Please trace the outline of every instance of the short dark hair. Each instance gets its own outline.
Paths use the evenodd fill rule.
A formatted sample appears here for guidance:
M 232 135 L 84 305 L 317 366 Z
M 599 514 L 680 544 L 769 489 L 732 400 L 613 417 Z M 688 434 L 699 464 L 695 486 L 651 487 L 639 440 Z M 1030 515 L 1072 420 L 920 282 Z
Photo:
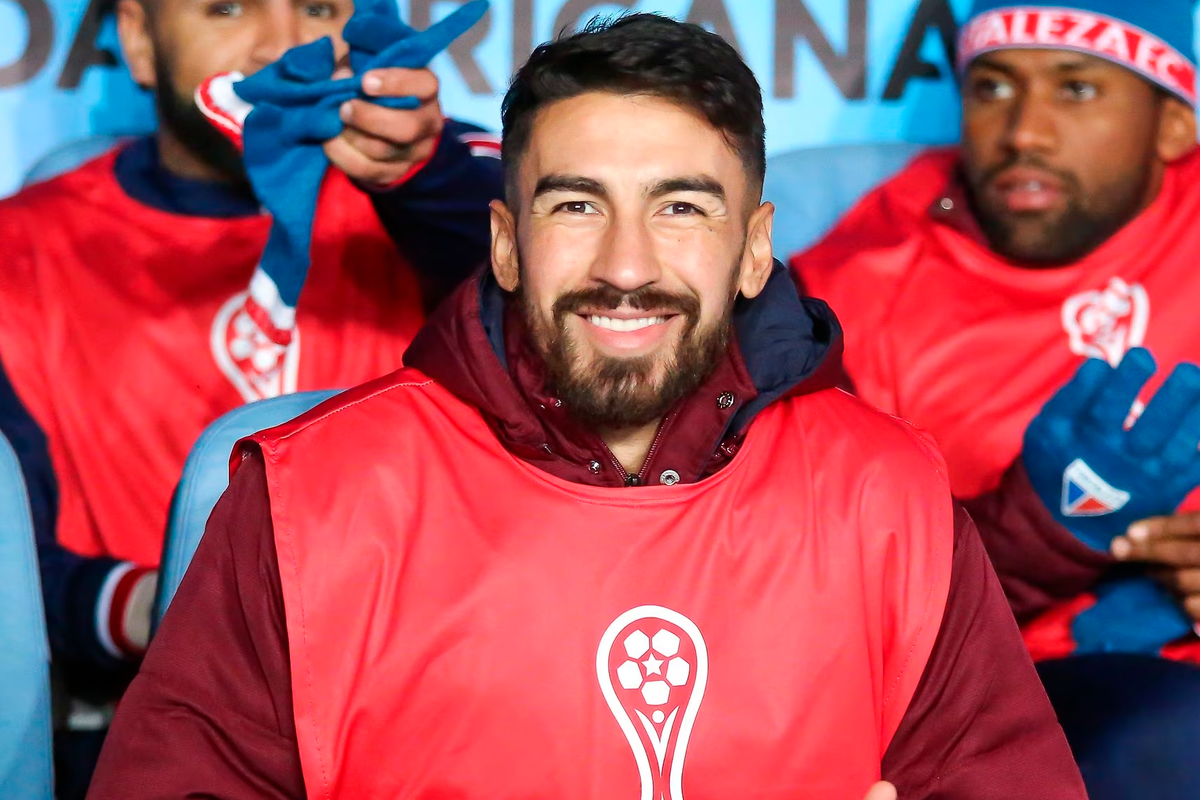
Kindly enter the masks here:
M 502 104 L 503 139 L 502 152 L 510 195 L 520 159 L 528 145 L 534 116 L 543 106 L 590 92 L 609 92 L 624 95 L 646 95 L 666 99 L 700 113 L 725 139 L 760 185 L 765 173 L 765 131 L 761 89 L 753 73 L 729 42 L 699 26 L 655 14 L 639 13 L 616 17 L 594 18 L 579 32 L 539 46 L 515 75 Z

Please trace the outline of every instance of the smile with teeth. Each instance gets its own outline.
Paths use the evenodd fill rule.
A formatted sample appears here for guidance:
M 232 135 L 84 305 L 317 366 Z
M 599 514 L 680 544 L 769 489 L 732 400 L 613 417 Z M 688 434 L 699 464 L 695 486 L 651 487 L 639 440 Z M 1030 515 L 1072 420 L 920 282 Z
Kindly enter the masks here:
M 586 318 L 594 325 L 598 327 L 619 332 L 629 332 L 643 329 L 655 325 L 665 323 L 669 319 L 665 316 L 659 316 L 629 319 L 623 319 L 597 315 L 590 315 Z

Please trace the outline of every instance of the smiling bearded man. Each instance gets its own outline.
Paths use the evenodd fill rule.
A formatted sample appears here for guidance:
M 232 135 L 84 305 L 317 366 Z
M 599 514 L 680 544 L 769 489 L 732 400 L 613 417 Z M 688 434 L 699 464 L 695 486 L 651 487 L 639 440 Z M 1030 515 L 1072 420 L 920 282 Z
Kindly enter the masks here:
M 952 502 L 939 455 L 915 430 L 837 390 L 841 331 L 824 303 L 804 300 L 771 251 L 771 206 L 760 201 L 765 158 L 760 87 L 733 47 L 699 27 L 635 14 L 540 47 L 514 79 L 503 106 L 507 201 L 492 203 L 492 267 L 443 306 L 406 355 L 407 369 L 352 391 L 240 446 L 234 474 L 109 739 L 92 797 L 588 799 L 894 798 L 889 780 L 904 798 L 1084 800 L 1081 781 L 969 520 Z

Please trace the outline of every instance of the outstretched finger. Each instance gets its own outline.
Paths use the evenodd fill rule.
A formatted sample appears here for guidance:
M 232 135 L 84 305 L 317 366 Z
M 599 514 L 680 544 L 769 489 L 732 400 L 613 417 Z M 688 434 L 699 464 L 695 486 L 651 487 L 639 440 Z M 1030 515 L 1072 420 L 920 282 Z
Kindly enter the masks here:
M 1110 374 L 1108 379 L 1100 389 L 1090 410 L 1090 416 L 1104 430 L 1121 430 L 1142 388 L 1155 372 L 1155 362 L 1149 351 L 1143 348 L 1133 348 L 1127 352 L 1119 365 Z
M 1200 406 L 1196 406 L 1184 416 L 1162 451 L 1162 460 L 1176 470 L 1195 472 L 1200 468 L 1200 420 Z
M 1179 569 L 1200 569 L 1200 538 L 1186 539 L 1180 538 L 1166 539 L 1137 540 L 1126 537 L 1119 537 L 1113 541 L 1112 552 L 1120 561 L 1141 561 L 1160 564 Z
M 1048 401 L 1043 410 L 1044 414 L 1057 417 L 1073 417 L 1090 404 L 1111 377 L 1114 369 L 1102 359 L 1088 359 L 1082 364 L 1069 382 L 1065 385 Z
M 363 76 L 362 85 L 364 94 L 374 97 L 414 97 L 421 103 L 436 99 L 439 91 L 439 79 L 430 69 L 380 68 L 368 71 Z
M 1200 407 L 1200 368 L 1190 363 L 1180 363 L 1174 370 L 1167 380 L 1157 391 L 1129 433 L 1127 441 L 1131 452 L 1142 455 L 1157 455 L 1176 432 L 1182 432 L 1181 420 L 1187 421 L 1188 412 Z M 1194 429 L 1188 432 L 1188 436 L 1200 444 L 1200 420 L 1196 420 Z
M 1200 512 L 1185 512 L 1179 514 L 1154 517 L 1141 520 L 1131 525 L 1126 534 L 1132 541 L 1145 541 L 1178 538 L 1200 538 Z

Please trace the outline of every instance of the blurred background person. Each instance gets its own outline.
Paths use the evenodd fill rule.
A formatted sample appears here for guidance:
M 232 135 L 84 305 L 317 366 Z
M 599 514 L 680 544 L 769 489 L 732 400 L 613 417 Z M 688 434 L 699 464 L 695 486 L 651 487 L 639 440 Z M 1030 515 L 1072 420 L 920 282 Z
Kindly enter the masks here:
M 975 515 L 1035 659 L 1055 659 L 1075 653 L 1123 653 L 1075 658 L 1042 666 L 1044 676 L 1094 798 L 1185 798 L 1200 793 L 1200 764 L 1193 751 L 1200 728 L 1200 668 L 1159 658 L 1200 661 L 1200 643 L 1189 627 L 1200 615 L 1200 516 L 1194 490 L 1200 375 L 1200 276 L 1193 253 L 1200 244 L 1200 157 L 1196 156 L 1196 79 L 1191 2 L 1106 0 L 1018 5 L 980 0 L 959 37 L 963 112 L 962 147 L 928 153 L 862 200 L 823 241 L 792 260 L 808 291 L 830 302 L 845 322 L 847 375 L 861 397 L 930 431 L 947 459 L 954 491 Z M 1146 415 L 1127 431 L 1126 418 L 1149 402 Z M 1097 359 L 1073 380 L 1083 359 Z
M 241 403 L 296 390 L 349 386 L 394 370 L 429 306 L 487 257 L 488 202 L 502 192 L 497 142 L 470 125 L 443 119 L 436 78 L 429 70 L 381 70 L 364 77 L 370 95 L 419 97 L 416 110 L 393 110 L 359 99 L 340 109 L 345 131 L 324 147 L 332 166 L 322 187 L 312 246 L 312 266 L 296 314 L 296 334 L 286 348 L 269 339 L 246 296 L 271 226 L 249 186 L 238 152 L 203 116 L 191 99 L 197 84 L 214 73 L 236 70 L 250 75 L 295 46 L 329 35 L 339 56 L 347 51 L 339 33 L 354 9 L 350 0 L 120 0 L 117 11 L 122 49 L 134 79 L 155 93 L 159 130 L 0 203 L 0 236 L 6 263 L 0 278 L 0 354 L 20 402 L 47 440 L 58 497 L 57 526 L 40 525 L 42 574 L 53 657 L 78 702 L 69 717 L 88 731 L 60 736 L 59 796 L 80 794 L 105 725 L 105 704 L 119 694 L 147 644 L 155 577 L 170 496 L 189 449 L 205 425 Z M 23 422 L 6 418 L 0 424 L 6 432 Z

